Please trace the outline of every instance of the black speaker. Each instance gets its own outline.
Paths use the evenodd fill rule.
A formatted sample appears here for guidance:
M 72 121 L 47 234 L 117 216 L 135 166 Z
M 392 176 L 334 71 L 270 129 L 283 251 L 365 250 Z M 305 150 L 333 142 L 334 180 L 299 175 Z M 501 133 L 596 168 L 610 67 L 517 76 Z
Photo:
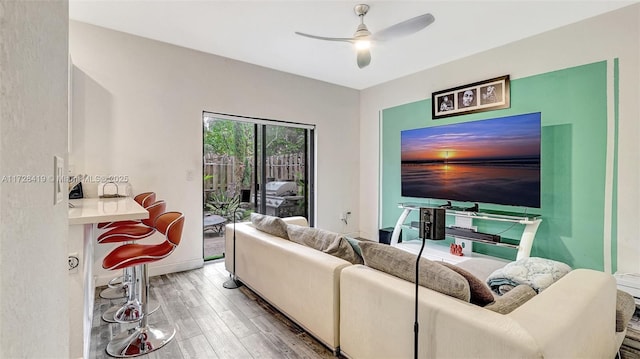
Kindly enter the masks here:
M 422 239 L 441 240 L 445 240 L 445 222 L 446 210 L 443 208 L 430 208 L 420 208 L 420 216 L 419 237 Z

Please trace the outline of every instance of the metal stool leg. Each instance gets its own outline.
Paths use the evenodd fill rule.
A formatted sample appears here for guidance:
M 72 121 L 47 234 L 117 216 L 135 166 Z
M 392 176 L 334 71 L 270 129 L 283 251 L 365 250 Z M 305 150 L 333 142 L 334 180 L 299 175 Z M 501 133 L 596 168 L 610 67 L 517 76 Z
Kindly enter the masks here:
M 128 294 L 128 287 L 129 283 L 128 278 L 130 277 L 126 271 L 130 268 L 125 268 L 124 273 L 122 277 L 115 278 L 111 280 L 108 284 L 108 288 L 102 290 L 99 294 L 100 297 L 104 299 L 112 299 L 127 298 Z M 119 283 L 114 283 L 113 281 L 118 278 L 122 278 L 122 281 Z
M 102 318 L 105 322 L 112 323 L 129 323 L 136 322 L 140 320 L 140 318 L 136 318 L 130 317 L 127 319 L 126 315 L 132 311 L 130 310 L 127 312 L 123 313 L 116 318 L 116 313 L 124 307 L 126 303 L 110 307 L 108 310 L 103 313 Z M 154 300 L 150 300 L 148 305 L 150 309 L 147 315 L 150 315 L 157 311 L 160 307 L 158 302 Z
M 129 295 L 128 291 L 128 287 L 131 281 L 131 272 L 134 268 L 123 268 L 123 276 L 114 278 L 108 283 L 108 287 L 99 293 L 100 297 L 104 299 L 112 299 L 127 298 Z M 121 279 L 121 282 L 115 282 L 119 279 Z
M 126 285 L 122 285 L 121 287 L 117 288 L 107 288 L 100 292 L 99 296 L 104 299 L 115 299 L 126 298 L 127 296 L 127 290 Z
M 141 283 L 141 275 L 139 266 L 127 268 L 130 274 L 129 291 L 128 298 L 126 302 L 113 306 L 103 313 L 102 318 L 105 322 L 114 323 L 133 323 L 141 320 L 143 315 L 149 315 L 159 309 L 159 304 L 155 301 L 150 301 L 148 306 L 150 309 L 143 314 L 142 305 L 139 296 L 142 291 L 140 287 Z
M 143 315 L 139 325 L 135 328 L 121 333 L 112 339 L 107 346 L 106 350 L 107 354 L 116 357 L 133 357 L 149 353 L 158 349 L 165 345 L 174 338 L 176 331 L 175 327 L 169 324 L 149 326 L 148 321 L 148 316 L 144 314 L 148 307 L 149 282 L 148 279 L 148 268 L 146 264 L 142 264 L 142 270 L 141 281 L 142 289 L 140 299 L 142 306 Z

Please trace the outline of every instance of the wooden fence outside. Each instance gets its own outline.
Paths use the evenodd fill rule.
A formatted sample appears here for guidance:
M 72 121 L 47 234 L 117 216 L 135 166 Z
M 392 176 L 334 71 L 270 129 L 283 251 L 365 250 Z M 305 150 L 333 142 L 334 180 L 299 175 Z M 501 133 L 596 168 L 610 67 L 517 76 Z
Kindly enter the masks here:
M 212 154 L 210 153 L 204 155 L 204 165 L 203 169 L 204 179 L 204 188 L 205 192 L 223 191 L 230 196 L 234 196 L 239 194 L 239 190 L 245 188 L 242 185 L 245 172 L 245 166 L 249 167 L 247 182 L 251 183 L 249 188 L 255 188 L 253 169 L 253 156 L 246 158 L 246 160 L 238 159 L 234 156 Z M 298 154 L 276 155 L 270 156 L 266 158 L 266 172 L 267 182 L 276 181 L 293 181 L 297 182 L 304 180 L 305 172 L 305 157 L 304 153 L 296 153 Z

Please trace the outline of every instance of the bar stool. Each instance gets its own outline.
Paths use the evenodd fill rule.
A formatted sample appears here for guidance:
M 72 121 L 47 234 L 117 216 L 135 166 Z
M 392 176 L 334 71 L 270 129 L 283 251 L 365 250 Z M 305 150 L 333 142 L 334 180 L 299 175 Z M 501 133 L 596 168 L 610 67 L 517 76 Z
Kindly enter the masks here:
M 149 237 L 156 232 L 155 226 L 155 221 L 166 209 L 166 202 L 161 200 L 154 203 L 146 208 L 149 213 L 149 217 L 141 221 L 141 224 L 135 225 L 126 225 L 115 227 L 100 235 L 97 240 L 99 244 L 112 243 L 132 243 L 133 241 Z M 102 319 L 107 322 L 131 323 L 140 320 L 140 314 L 141 306 L 138 296 L 140 289 L 136 287 L 139 282 L 140 273 L 136 273 L 135 268 L 125 268 L 123 271 L 123 290 L 125 291 L 127 300 L 122 304 L 113 306 L 103 313 Z M 147 312 L 150 314 L 158 309 L 159 305 L 152 305 L 153 310 Z M 103 292 L 111 290 L 111 288 L 107 288 Z M 99 296 L 103 297 L 102 292 Z
M 124 275 L 114 278 L 107 284 L 109 288 L 104 290 L 99 294 L 101 298 L 108 299 L 112 299 L 127 298 L 127 284 L 125 280 L 123 280 L 128 273 L 124 270 Z M 156 192 L 145 192 L 137 195 L 133 199 L 145 209 L 156 201 Z M 126 220 L 122 221 L 102 222 L 97 224 L 97 229 L 110 229 L 118 226 L 140 224 L 141 220 Z
M 165 235 L 165 241 L 159 244 L 140 244 L 136 243 L 123 245 L 115 249 L 106 256 L 103 261 L 103 268 L 113 270 L 136 266 L 142 266 L 141 285 L 143 289 L 140 296 L 142 307 L 141 320 L 137 327 L 123 332 L 114 337 L 107 345 L 106 352 L 110 355 L 116 357 L 132 357 L 149 353 L 158 349 L 173 339 L 176 333 L 175 325 L 167 324 L 149 325 L 146 313 L 148 306 L 149 282 L 148 263 L 156 262 L 170 255 L 180 243 L 184 224 L 184 216 L 179 212 L 168 212 L 159 216 L 156 220 L 155 226 L 157 230 Z

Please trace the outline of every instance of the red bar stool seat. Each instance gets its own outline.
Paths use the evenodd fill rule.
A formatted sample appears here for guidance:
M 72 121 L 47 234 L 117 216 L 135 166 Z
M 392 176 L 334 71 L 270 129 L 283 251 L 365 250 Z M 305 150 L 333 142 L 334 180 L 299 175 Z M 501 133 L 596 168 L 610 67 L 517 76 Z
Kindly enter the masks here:
M 145 238 L 156 232 L 153 227 L 149 227 L 145 225 L 135 224 L 126 224 L 128 225 L 123 225 L 113 228 L 99 236 L 97 240 L 99 244 L 116 243 L 129 242 Z M 156 208 L 160 207 L 160 204 L 156 203 L 157 204 Z
M 106 352 L 110 355 L 116 357 L 132 357 L 149 353 L 158 349 L 173 339 L 176 333 L 175 325 L 167 324 L 149 325 L 147 316 L 149 287 L 148 264 L 165 258 L 171 254 L 180 243 L 184 224 L 184 216 L 179 212 L 168 212 L 161 215 L 156 219 L 155 228 L 161 233 L 165 235 L 165 241 L 159 244 L 140 244 L 136 243 L 123 245 L 115 249 L 106 256 L 103 261 L 103 268 L 107 269 L 116 270 L 136 266 L 142 267 L 141 285 L 143 289 L 140 297 L 142 304 L 141 320 L 136 328 L 124 331 L 113 338 L 107 345 Z

